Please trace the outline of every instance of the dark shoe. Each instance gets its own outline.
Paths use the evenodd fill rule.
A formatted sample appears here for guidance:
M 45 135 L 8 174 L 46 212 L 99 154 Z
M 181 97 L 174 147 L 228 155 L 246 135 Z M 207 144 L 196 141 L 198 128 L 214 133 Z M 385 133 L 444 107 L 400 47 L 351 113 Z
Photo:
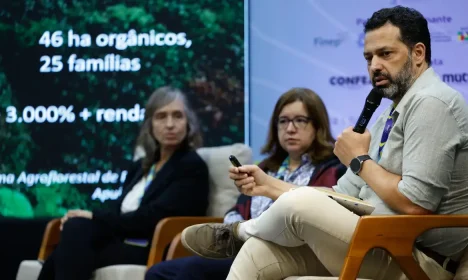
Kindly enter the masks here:
M 244 242 L 238 238 L 236 232 L 239 222 L 231 224 L 213 223 L 202 224 L 191 226 L 183 230 L 181 237 L 182 244 L 185 248 L 202 257 L 213 259 L 219 259 L 234 258 L 238 253 Z

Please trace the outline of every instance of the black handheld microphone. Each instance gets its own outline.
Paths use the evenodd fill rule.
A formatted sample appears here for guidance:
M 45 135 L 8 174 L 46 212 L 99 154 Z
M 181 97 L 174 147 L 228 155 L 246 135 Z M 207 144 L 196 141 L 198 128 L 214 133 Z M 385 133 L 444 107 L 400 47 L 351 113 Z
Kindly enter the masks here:
M 359 117 L 353 130 L 355 132 L 362 134 L 365 130 L 373 114 L 380 104 L 383 96 L 380 89 L 374 88 L 373 88 L 367 97 L 366 100 L 365 104 L 360 116 Z

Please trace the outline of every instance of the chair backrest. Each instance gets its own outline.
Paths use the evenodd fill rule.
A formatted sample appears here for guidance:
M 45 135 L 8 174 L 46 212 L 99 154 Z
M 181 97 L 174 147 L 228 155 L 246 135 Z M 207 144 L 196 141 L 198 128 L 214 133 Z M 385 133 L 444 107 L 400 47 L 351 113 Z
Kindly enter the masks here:
M 240 143 L 235 144 L 215 147 L 205 147 L 197 149 L 197 152 L 207 165 L 209 171 L 210 181 L 209 206 L 207 212 L 207 216 L 223 217 L 228 210 L 233 207 L 239 194 L 232 181 L 228 176 L 228 170 L 231 165 L 229 158 L 230 155 L 234 155 L 239 160 L 241 164 L 252 164 L 252 152 L 251 148 L 244 144 Z M 145 155 L 144 151 L 141 147 L 137 147 L 133 160 L 137 160 Z
M 229 155 L 234 155 L 239 160 L 241 164 L 252 164 L 252 152 L 251 148 L 244 144 L 238 143 L 236 144 L 224 146 L 199 148 L 197 151 L 200 156 L 205 162 L 207 164 L 210 176 L 210 183 L 209 206 L 207 213 L 208 216 L 212 216 L 223 217 L 228 210 L 233 207 L 240 193 L 235 187 L 232 181 L 228 176 L 228 170 L 231 165 L 229 159 Z
M 460 261 L 459 266 L 457 269 L 456 274 L 453 280 L 463 280 L 468 279 L 468 248 L 466 248 L 462 257 Z

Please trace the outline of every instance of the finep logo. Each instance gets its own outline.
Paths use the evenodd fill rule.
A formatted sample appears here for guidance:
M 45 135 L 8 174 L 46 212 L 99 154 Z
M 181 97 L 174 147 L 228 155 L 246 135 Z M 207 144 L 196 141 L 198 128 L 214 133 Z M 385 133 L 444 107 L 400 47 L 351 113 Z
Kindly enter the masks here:
M 314 45 L 320 47 L 335 47 L 335 48 L 341 45 L 344 40 L 344 38 L 331 38 L 319 37 L 315 37 L 313 40 Z
M 347 33 L 339 33 L 335 35 L 337 36 L 318 36 L 313 38 L 313 42 L 314 46 L 319 47 L 326 47 L 335 48 L 339 46 L 347 39 L 348 35 Z

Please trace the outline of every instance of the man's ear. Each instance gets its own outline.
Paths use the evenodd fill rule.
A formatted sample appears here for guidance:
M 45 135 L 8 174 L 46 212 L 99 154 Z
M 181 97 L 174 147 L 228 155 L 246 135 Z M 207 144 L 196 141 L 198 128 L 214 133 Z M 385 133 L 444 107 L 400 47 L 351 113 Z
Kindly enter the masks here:
M 419 66 L 423 63 L 425 62 L 426 46 L 422 43 L 418 43 L 414 45 L 412 49 L 412 60 Z

